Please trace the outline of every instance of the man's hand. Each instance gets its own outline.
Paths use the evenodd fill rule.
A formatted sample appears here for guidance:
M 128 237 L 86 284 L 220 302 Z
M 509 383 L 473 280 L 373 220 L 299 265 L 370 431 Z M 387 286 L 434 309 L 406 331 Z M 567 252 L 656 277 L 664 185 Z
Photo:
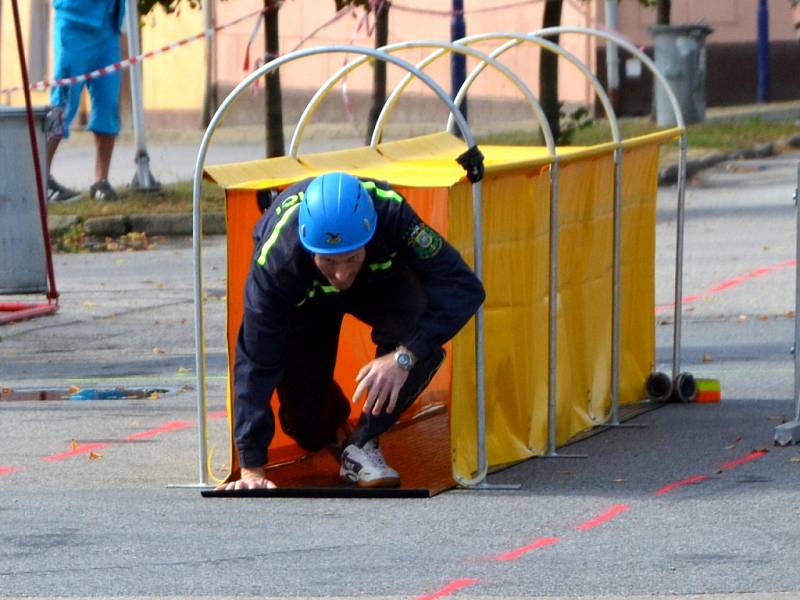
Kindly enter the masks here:
M 276 486 L 272 481 L 266 478 L 264 467 L 252 468 L 242 467 L 240 479 L 219 485 L 216 489 L 217 491 L 224 490 L 228 491 L 233 490 L 260 489 L 264 489 L 275 488 Z
M 386 413 L 394 412 L 400 391 L 408 376 L 408 372 L 399 367 L 396 363 L 392 354 L 387 354 L 371 361 L 360 370 L 356 378 L 358 384 L 352 399 L 354 404 L 359 401 L 365 390 L 369 389 L 362 411 L 376 415 L 380 414 L 385 407 Z

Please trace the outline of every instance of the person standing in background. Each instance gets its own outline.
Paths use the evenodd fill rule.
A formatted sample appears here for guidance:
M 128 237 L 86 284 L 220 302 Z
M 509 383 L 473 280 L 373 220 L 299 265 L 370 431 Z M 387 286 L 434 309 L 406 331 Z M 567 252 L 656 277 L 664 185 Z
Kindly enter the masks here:
M 69 137 L 70 126 L 78 110 L 82 90 L 85 84 L 89 92 L 91 107 L 87 129 L 93 132 L 95 145 L 94 183 L 89 188 L 90 197 L 99 201 L 112 201 L 119 197 L 107 180 L 115 141 L 120 129 L 119 107 L 120 89 L 120 73 L 116 71 L 85 82 L 53 88 L 51 94 L 51 110 L 47 118 L 47 193 L 49 202 L 65 201 L 77 197 L 79 193 L 58 183 L 50 173 L 51 164 L 61 140 Z M 55 15 L 53 30 L 54 62 L 54 78 L 60 79 L 81 75 L 121 60 L 120 33 L 125 12 L 123 0 L 53 0 Z

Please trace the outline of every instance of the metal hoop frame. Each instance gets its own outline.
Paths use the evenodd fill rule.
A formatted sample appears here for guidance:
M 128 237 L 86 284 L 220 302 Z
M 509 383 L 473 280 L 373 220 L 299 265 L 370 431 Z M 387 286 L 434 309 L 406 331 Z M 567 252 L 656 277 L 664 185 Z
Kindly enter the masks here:
M 201 485 L 208 485 L 207 406 L 204 318 L 202 302 L 203 277 L 202 260 L 202 236 L 201 187 L 203 169 L 211 137 L 231 105 L 254 81 L 276 70 L 284 64 L 311 56 L 332 52 L 359 54 L 388 62 L 414 74 L 427 85 L 449 109 L 455 118 L 462 136 L 470 147 L 475 145 L 474 137 L 464 117 L 443 89 L 428 76 L 406 61 L 381 51 L 367 48 L 342 45 L 332 45 L 296 51 L 272 60 L 248 75 L 229 93 L 213 116 L 204 134 L 198 151 L 193 180 L 193 229 L 195 352 L 196 376 L 198 399 L 197 407 L 199 450 L 199 477 Z M 478 277 L 482 277 L 482 182 L 472 183 L 474 269 Z M 483 329 L 483 311 L 482 306 L 476 314 L 476 371 L 481 374 L 485 371 Z M 476 396 L 482 404 L 485 400 L 485 389 L 482 375 L 476 378 Z M 485 479 L 486 473 L 479 474 L 479 481 Z
M 605 91 L 586 65 L 565 49 L 543 38 L 564 33 L 582 34 L 600 38 L 622 47 L 644 63 L 665 90 L 681 132 L 679 142 L 677 232 L 675 279 L 675 309 L 672 364 L 673 379 L 677 378 L 680 368 L 681 306 L 683 259 L 683 240 L 687 145 L 684 120 L 677 100 L 664 76 L 649 57 L 625 39 L 611 32 L 579 27 L 558 27 L 538 30 L 524 34 L 501 32 L 469 36 L 453 42 L 420 41 L 391 44 L 378 49 L 341 45 L 334 45 L 296 51 L 273 60 L 251 73 L 232 90 L 215 113 L 202 139 L 195 167 L 193 186 L 193 250 L 195 269 L 194 289 L 200 485 L 208 485 L 207 449 L 207 398 L 202 293 L 202 267 L 200 189 L 203 169 L 211 137 L 233 102 L 255 81 L 289 62 L 324 53 L 341 53 L 360 54 L 359 58 L 341 68 L 322 85 L 308 103 L 295 128 L 290 147 L 290 156 L 297 157 L 304 129 L 319 105 L 335 84 L 348 73 L 372 58 L 391 63 L 408 72 L 384 104 L 372 133 L 371 146 L 376 147 L 380 142 L 385 122 L 412 77 L 421 79 L 450 110 L 447 130 L 452 131 L 454 122 L 469 147 L 475 146 L 474 137 L 459 107 L 470 85 L 488 65 L 492 65 L 517 86 L 529 102 L 543 132 L 550 159 L 550 247 L 548 417 L 548 455 L 555 455 L 556 431 L 556 347 L 558 222 L 558 158 L 553 137 L 539 102 L 518 76 L 496 60 L 497 56 L 523 42 L 531 42 L 564 58 L 577 67 L 594 88 L 610 122 L 614 152 L 614 225 L 612 345 L 612 424 L 618 424 L 619 354 L 619 316 L 622 140 L 616 115 Z M 474 478 L 466 480 L 453 473 L 457 483 L 469 487 L 481 487 L 487 475 L 485 404 L 485 349 L 483 307 L 476 314 L 475 354 L 476 358 L 476 375 L 478 470 Z M 441 87 L 420 70 L 448 51 L 472 56 L 481 61 L 464 83 L 453 101 Z M 474 268 L 480 278 L 483 273 L 482 236 L 482 184 L 478 182 L 472 184 Z M 415 65 L 389 54 L 397 50 L 432 46 L 439 49 Z M 467 45 L 486 39 L 511 39 L 488 55 Z

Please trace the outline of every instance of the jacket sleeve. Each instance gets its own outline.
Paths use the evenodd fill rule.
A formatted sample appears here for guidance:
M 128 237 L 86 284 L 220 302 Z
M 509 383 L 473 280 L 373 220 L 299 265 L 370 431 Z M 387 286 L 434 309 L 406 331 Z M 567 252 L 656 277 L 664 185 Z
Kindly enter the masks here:
M 457 250 L 432 228 L 425 223 L 399 194 L 391 192 L 396 197 L 382 216 L 385 221 L 382 230 L 388 241 L 396 250 L 403 263 L 417 274 L 427 297 L 427 304 L 418 320 L 416 330 L 401 343 L 422 359 L 455 336 L 478 309 L 485 297 L 483 285 L 465 262 Z
M 267 448 L 274 435 L 275 425 L 270 400 L 283 368 L 282 359 L 284 344 L 288 329 L 291 310 L 291 303 L 282 293 L 275 275 L 254 264 L 246 284 L 243 320 L 238 335 L 234 368 L 234 437 L 241 465 L 245 467 L 258 467 L 267 463 Z

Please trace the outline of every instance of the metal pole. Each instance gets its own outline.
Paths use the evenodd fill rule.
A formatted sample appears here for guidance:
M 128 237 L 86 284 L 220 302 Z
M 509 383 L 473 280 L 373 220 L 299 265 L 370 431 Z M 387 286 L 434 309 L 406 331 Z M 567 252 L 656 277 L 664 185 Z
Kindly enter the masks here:
M 477 417 L 476 422 L 477 434 L 476 438 L 478 463 L 478 474 L 488 473 L 488 461 L 486 449 L 485 373 L 485 361 L 484 310 L 481 304 L 475 316 L 476 321 L 475 342 L 476 374 L 476 409 Z M 483 270 L 483 243 L 482 220 L 482 182 L 472 183 L 472 193 L 474 268 L 476 276 L 482 280 Z
M 620 85 L 619 68 L 619 55 L 617 46 L 612 40 L 607 40 L 606 47 L 606 66 L 608 90 L 613 105 L 615 109 L 619 109 L 619 103 L 620 99 L 619 94 Z M 610 30 L 617 31 L 618 25 L 617 0 L 605 0 L 605 17 L 606 25 Z
M 672 370 L 672 378 L 674 383 L 680 373 L 681 357 L 682 307 L 684 226 L 685 216 L 685 191 L 687 150 L 688 144 L 685 130 L 679 140 L 678 181 L 677 179 L 678 192 L 676 222 L 676 241 L 674 309 Z
M 768 5 L 767 0 L 759 0 L 758 13 L 757 59 L 757 102 L 762 103 L 769 101 L 769 26 Z
M 130 68 L 132 120 L 136 150 L 135 160 L 137 168 L 131 183 L 131 188 L 140 191 L 156 191 L 162 188 L 150 172 L 149 163 L 149 157 L 146 146 L 145 122 L 142 98 L 141 65 L 137 60 Z M 139 30 L 139 14 L 136 0 L 126 0 L 126 22 L 129 56 L 134 57 L 140 55 Z
M 548 429 L 547 456 L 556 456 L 557 408 L 557 340 L 558 286 L 558 227 L 559 223 L 558 210 L 558 163 L 555 159 L 550 166 L 550 177 L 549 262 L 548 324 Z
M 621 220 L 622 204 L 621 193 L 622 171 L 622 148 L 618 147 L 614 153 L 614 174 L 613 243 L 612 299 L 612 344 L 611 367 L 611 425 L 619 425 L 619 401 L 620 341 L 621 335 L 620 331 L 621 311 L 620 303 L 621 291 L 621 232 L 622 224 Z
M 459 53 L 451 53 L 451 98 L 455 98 L 458 92 L 463 84 L 466 77 L 466 56 Z M 451 37 L 451 42 L 464 38 L 466 34 L 463 0 L 452 0 Z M 465 97 L 459 107 L 465 118 L 467 118 L 467 102 Z
M 800 443 L 800 348 L 798 344 L 800 340 L 800 162 L 797 164 L 797 186 L 795 190 L 794 197 L 796 212 L 796 233 L 795 308 L 794 354 L 794 390 L 795 412 L 794 420 L 782 424 L 776 427 L 774 434 L 775 445 L 784 446 Z
M 205 63 L 205 73 L 203 107 L 203 123 L 206 127 L 213 113 L 216 109 L 217 101 L 215 63 L 215 57 L 214 48 L 216 44 L 216 36 L 209 33 L 215 30 L 216 21 L 215 14 L 215 5 L 213 1 L 206 1 L 202 6 L 204 14 L 204 24 L 206 32 L 204 49 Z
M 797 166 L 797 186 L 795 190 L 794 197 L 796 212 L 796 274 L 795 313 L 795 354 L 795 376 L 794 395 L 796 404 L 795 413 L 795 421 L 800 422 L 800 351 L 798 351 L 798 341 L 800 341 L 800 160 Z

